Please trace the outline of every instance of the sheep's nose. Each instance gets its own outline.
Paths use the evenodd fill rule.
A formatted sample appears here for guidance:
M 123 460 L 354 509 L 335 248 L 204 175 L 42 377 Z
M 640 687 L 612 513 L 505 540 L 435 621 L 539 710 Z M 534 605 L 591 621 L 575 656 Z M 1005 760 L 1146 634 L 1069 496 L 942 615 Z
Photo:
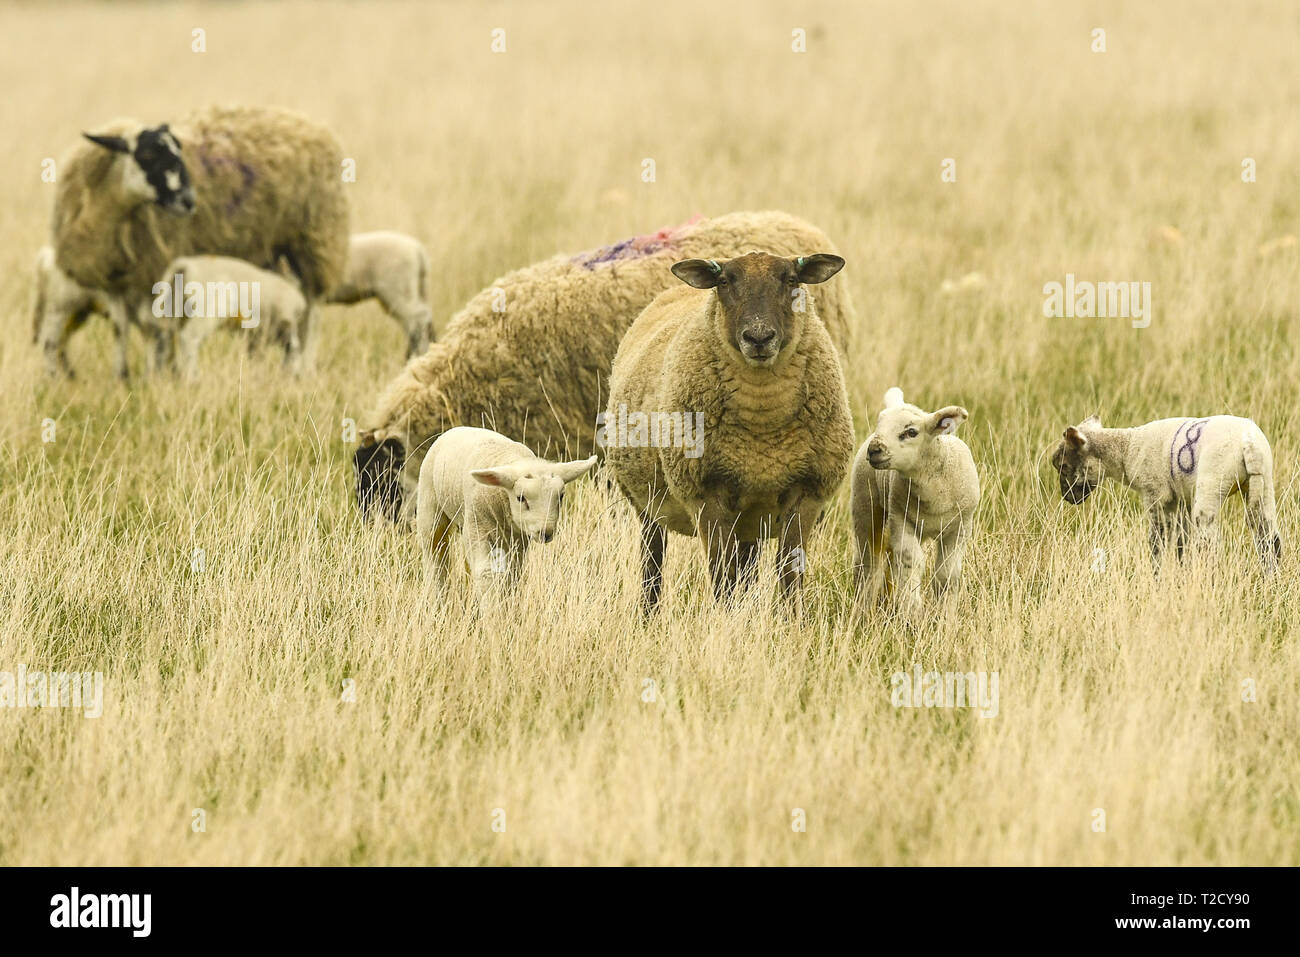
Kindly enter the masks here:
M 550 531 L 545 531 L 538 533 L 538 540 L 542 543 L 548 543 L 554 538 L 554 532 Z
M 868 442 L 867 450 L 869 456 L 877 456 L 884 452 L 883 444 L 874 439 Z
M 743 331 L 741 335 L 743 340 L 759 349 L 772 343 L 776 336 L 776 330 L 764 327 L 759 328 L 748 328 Z

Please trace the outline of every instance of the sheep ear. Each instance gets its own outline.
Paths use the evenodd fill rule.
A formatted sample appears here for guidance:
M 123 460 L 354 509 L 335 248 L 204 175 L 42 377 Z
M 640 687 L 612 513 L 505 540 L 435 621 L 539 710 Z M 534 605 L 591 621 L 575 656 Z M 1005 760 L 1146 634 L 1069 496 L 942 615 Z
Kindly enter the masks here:
M 798 257 L 794 262 L 799 282 L 809 284 L 815 284 L 824 282 L 840 271 L 846 263 L 842 257 L 836 255 L 819 253 L 806 257 Z
M 482 469 L 470 471 L 470 475 L 478 482 L 487 486 L 504 488 L 508 490 L 512 488 L 515 483 L 516 477 L 507 469 L 498 468 L 494 469 Z
M 1068 445 L 1077 450 L 1083 449 L 1087 444 L 1087 437 L 1075 427 L 1071 426 L 1064 431 L 1063 436 L 1065 441 Z
M 691 259 L 678 262 L 671 267 L 672 273 L 685 283 L 695 288 L 706 289 L 717 286 L 721 275 L 721 266 L 714 260 Z
M 578 460 L 556 464 L 555 473 L 566 484 L 567 484 L 583 476 L 595 466 L 598 460 L 595 455 L 585 460 Z
M 884 409 L 893 408 L 902 406 L 904 403 L 904 395 L 900 387 L 893 387 L 888 389 L 884 396 Z
M 114 152 L 128 153 L 132 151 L 127 140 L 121 136 L 93 134 L 83 132 L 83 136 L 92 143 Z
M 950 435 L 955 433 L 960 425 L 968 418 L 968 411 L 958 406 L 950 406 L 934 412 L 931 417 L 931 433 L 938 435 Z
M 1102 425 L 1101 421 L 1098 415 L 1091 415 L 1081 424 L 1090 425 L 1100 428 Z

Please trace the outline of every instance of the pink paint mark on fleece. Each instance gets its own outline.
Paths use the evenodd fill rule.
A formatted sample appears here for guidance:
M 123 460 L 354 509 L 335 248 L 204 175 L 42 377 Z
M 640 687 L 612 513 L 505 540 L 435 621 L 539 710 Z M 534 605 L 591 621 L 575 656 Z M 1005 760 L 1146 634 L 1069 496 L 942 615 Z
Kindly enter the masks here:
M 689 220 L 676 226 L 662 228 L 654 232 L 630 238 L 608 246 L 578 254 L 570 260 L 590 270 L 601 264 L 645 257 L 671 247 L 679 239 L 682 234 L 704 220 L 703 215 L 697 214 Z

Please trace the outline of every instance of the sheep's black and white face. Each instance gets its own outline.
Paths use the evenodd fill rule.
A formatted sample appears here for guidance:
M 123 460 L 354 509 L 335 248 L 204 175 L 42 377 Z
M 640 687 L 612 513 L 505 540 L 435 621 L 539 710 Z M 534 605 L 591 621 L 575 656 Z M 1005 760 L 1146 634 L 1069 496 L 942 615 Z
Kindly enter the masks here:
M 406 456 L 403 444 L 394 437 L 377 441 L 367 434 L 354 455 L 354 466 L 358 504 L 364 515 L 379 514 L 394 522 L 399 520 L 402 512 L 404 497 L 400 479 Z
M 83 134 L 87 139 L 108 150 L 123 154 L 123 187 L 132 198 L 144 202 L 151 202 L 177 216 L 193 214 L 196 204 L 189 174 L 181 155 L 181 144 L 165 124 L 153 128 L 146 128 L 133 136 Z
M 844 267 L 844 259 L 824 253 L 790 260 L 755 251 L 730 261 L 686 260 L 675 264 L 671 269 L 676 276 L 695 288 L 715 290 L 728 343 L 738 351 L 750 365 L 764 367 L 773 365 L 783 349 L 802 327 L 808 301 L 800 284 L 824 282 Z
M 886 407 L 878 414 L 876 430 L 868 439 L 866 445 L 868 460 L 872 467 L 878 470 L 893 470 L 906 474 L 916 473 L 923 468 L 932 445 L 939 436 L 953 434 L 968 417 L 967 410 L 958 406 L 949 406 L 934 412 L 927 412 L 913 405 L 903 402 L 901 392 L 892 389 L 886 396 Z
M 1061 493 L 1064 500 L 1072 504 L 1079 504 L 1088 498 L 1105 477 L 1104 466 L 1090 453 L 1087 437 L 1077 428 L 1073 426 L 1067 428 L 1051 459 L 1051 463 L 1058 473 Z

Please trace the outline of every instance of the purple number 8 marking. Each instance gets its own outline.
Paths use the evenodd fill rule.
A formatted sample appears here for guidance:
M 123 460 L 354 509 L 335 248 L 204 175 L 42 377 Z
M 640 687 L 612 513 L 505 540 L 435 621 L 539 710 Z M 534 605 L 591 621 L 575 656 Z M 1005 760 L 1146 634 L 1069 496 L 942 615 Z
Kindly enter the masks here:
M 1197 445 L 1208 420 L 1187 420 L 1176 432 L 1170 448 L 1170 479 L 1176 478 L 1175 468 L 1184 475 L 1191 475 L 1196 471 Z M 1184 440 L 1183 445 L 1178 445 L 1180 435 Z

